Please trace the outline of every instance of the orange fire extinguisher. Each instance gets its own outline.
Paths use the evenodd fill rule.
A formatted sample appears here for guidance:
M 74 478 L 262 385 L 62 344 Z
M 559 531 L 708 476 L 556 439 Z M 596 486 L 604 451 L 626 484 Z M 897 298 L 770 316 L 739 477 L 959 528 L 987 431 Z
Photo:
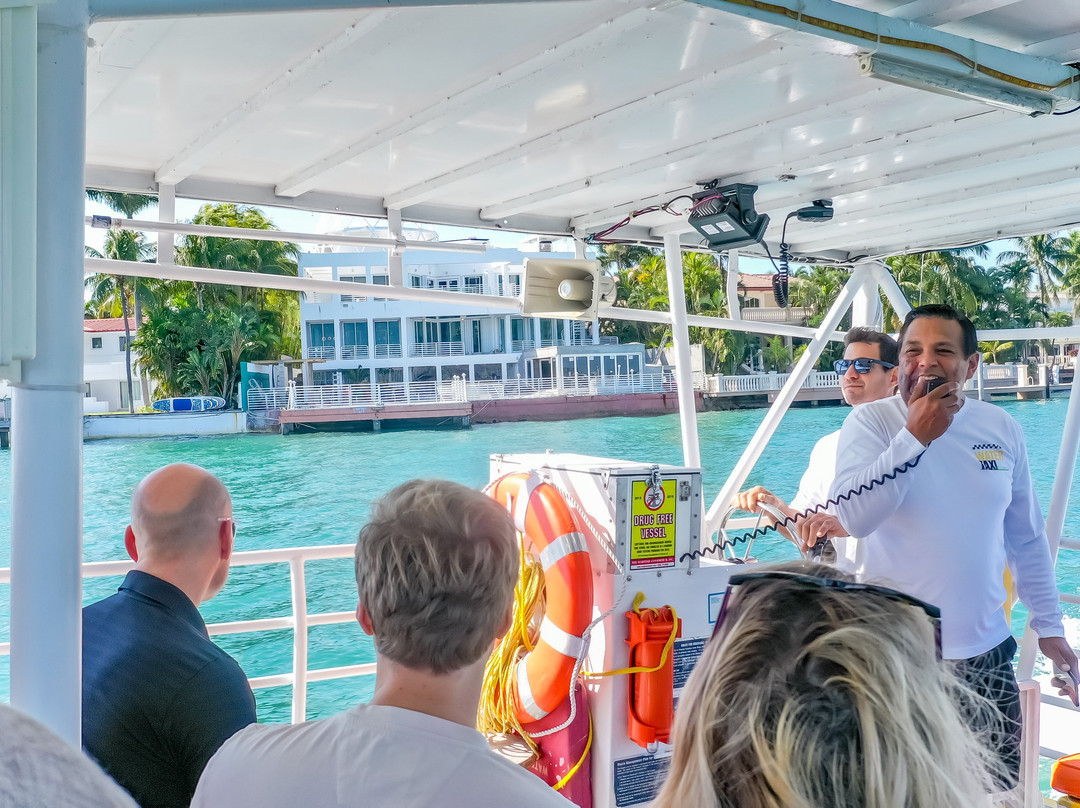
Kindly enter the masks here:
M 633 610 L 626 613 L 629 623 L 627 642 L 630 647 L 629 689 L 629 737 L 643 748 L 658 741 L 665 742 L 669 740 L 674 713 L 673 684 L 673 648 L 675 640 L 681 635 L 681 623 L 674 608 L 667 605 L 657 608 L 641 608 L 645 593 L 638 593 L 633 604 Z

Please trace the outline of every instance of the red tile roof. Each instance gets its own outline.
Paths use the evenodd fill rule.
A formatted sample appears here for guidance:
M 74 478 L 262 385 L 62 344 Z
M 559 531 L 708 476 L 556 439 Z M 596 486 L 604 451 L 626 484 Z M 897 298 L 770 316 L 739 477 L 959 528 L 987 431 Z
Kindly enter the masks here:
M 84 333 L 121 332 L 125 331 L 124 324 L 124 318 L 117 318 L 95 319 L 84 319 Z M 137 329 L 136 320 L 132 317 L 128 317 L 128 326 L 130 331 L 134 333 Z

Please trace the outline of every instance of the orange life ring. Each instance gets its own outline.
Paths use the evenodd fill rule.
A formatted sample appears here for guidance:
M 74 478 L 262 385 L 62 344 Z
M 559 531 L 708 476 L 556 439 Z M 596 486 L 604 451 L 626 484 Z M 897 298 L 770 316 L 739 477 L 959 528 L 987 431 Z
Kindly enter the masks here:
M 557 490 L 533 473 L 506 474 L 487 487 L 488 494 L 508 508 L 519 531 L 529 538 L 539 552 L 545 575 L 546 609 L 535 648 L 518 662 L 515 676 L 514 703 L 517 718 L 522 725 L 540 720 L 569 698 L 574 666 L 584 649 L 583 635 L 592 620 L 593 604 L 592 570 L 585 538 L 577 529 L 568 506 Z

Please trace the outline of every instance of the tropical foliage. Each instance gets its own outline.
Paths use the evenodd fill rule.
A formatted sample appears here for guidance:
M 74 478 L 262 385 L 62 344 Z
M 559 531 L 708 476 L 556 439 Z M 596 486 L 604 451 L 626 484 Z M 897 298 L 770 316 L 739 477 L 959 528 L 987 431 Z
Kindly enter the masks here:
M 1064 234 L 1051 234 L 1012 239 L 992 262 L 986 244 L 958 250 L 896 256 L 885 260 L 903 294 L 912 305 L 945 301 L 970 317 L 979 329 L 1072 325 L 1070 313 L 1050 311 L 1063 292 L 1077 301 L 1073 315 L 1080 316 L 1080 230 Z M 619 305 L 652 310 L 668 309 L 666 277 L 663 257 L 644 247 L 605 246 L 600 259 L 605 265 L 617 267 L 619 274 Z M 732 373 L 759 350 L 764 366 L 786 371 L 803 347 L 798 339 L 789 347 L 780 338 L 765 339 L 739 332 L 691 328 L 691 340 L 705 344 L 711 370 Z M 711 256 L 688 252 L 684 257 L 688 312 L 727 316 L 723 263 Z M 819 324 L 847 281 L 849 271 L 832 267 L 815 266 L 796 269 L 791 286 L 791 305 L 810 309 L 809 325 Z M 1003 341 L 982 343 L 980 347 L 986 361 L 1010 361 L 1054 353 L 1057 340 L 1019 342 Z M 663 325 L 621 322 L 608 327 L 625 341 L 636 340 L 654 347 L 670 341 L 670 329 Z M 888 298 L 882 293 L 886 329 L 896 331 L 901 324 Z M 829 344 L 817 367 L 827 370 L 842 351 L 840 344 Z
M 128 315 L 138 305 L 138 336 L 128 342 L 138 355 L 138 368 L 158 385 L 161 396 L 219 395 L 234 403 L 242 362 L 276 357 L 281 353 L 298 355 L 300 348 L 298 296 L 294 293 L 234 286 L 173 281 L 147 281 L 119 276 L 91 276 L 88 280 L 87 316 L 111 316 L 116 310 Z M 181 239 L 176 251 L 177 264 L 249 272 L 296 275 L 298 248 L 292 243 L 239 238 L 188 236 Z M 229 204 L 205 205 L 192 220 L 197 224 L 270 230 L 276 228 L 258 209 Z M 105 240 L 105 255 L 131 261 L 152 260 L 154 252 L 141 233 L 111 229 Z M 130 216 L 137 211 L 137 199 L 120 198 L 133 196 L 87 192 L 90 197 L 108 204 Z

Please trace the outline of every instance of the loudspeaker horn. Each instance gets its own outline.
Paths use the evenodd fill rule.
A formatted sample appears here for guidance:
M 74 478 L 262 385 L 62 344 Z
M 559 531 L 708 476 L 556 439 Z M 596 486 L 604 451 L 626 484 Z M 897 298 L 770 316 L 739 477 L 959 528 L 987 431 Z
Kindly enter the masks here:
M 525 259 L 524 268 L 522 313 L 529 316 L 590 320 L 596 320 L 599 305 L 613 305 L 616 297 L 615 279 L 602 273 L 599 262 L 595 260 L 536 258 Z

